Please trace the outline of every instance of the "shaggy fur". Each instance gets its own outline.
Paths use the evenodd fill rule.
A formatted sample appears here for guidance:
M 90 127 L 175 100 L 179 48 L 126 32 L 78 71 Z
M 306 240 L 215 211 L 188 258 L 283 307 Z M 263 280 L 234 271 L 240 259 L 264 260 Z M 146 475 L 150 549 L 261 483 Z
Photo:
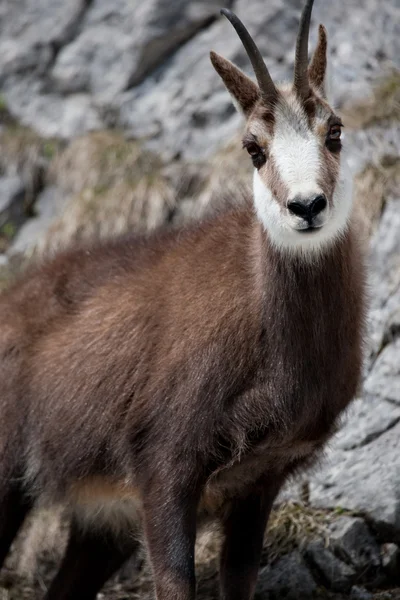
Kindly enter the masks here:
M 71 515 L 70 539 L 63 563 L 45 598 L 49 600 L 94 600 L 103 583 L 136 549 L 139 524 L 143 530 L 153 570 L 157 600 L 193 600 L 195 594 L 194 547 L 197 525 L 207 519 L 220 521 L 225 536 L 221 556 L 221 593 L 223 600 L 249 600 L 253 597 L 264 532 L 271 506 L 286 478 L 314 462 L 356 392 L 360 380 L 364 318 L 364 271 L 354 219 L 349 209 L 339 227 L 334 214 L 351 201 L 340 189 L 340 153 L 314 142 L 325 134 L 332 112 L 315 89 L 308 100 L 297 99 L 294 90 L 281 90 L 277 106 L 262 106 L 253 89 L 239 91 L 235 86 L 246 86 L 246 80 L 231 71 L 226 85 L 248 115 L 246 145 L 253 152 L 255 137 L 267 136 L 274 154 L 274 131 L 287 127 L 278 145 L 296 128 L 298 144 L 313 135 L 304 169 L 298 167 L 296 155 L 268 160 L 264 153 L 257 157 L 255 196 L 185 229 L 75 247 L 30 270 L 0 298 L 0 565 L 5 557 L 22 521 L 34 504 L 66 503 Z M 299 251 L 283 240 L 278 221 L 266 223 L 262 212 L 271 201 L 287 217 L 284 197 L 295 185 L 304 186 L 303 170 L 313 185 L 322 185 L 330 203 L 321 230 L 333 231 L 305 255 L 303 234 L 295 225 L 290 234 L 302 240 Z M 314 69 L 317 85 L 322 86 L 319 59 Z

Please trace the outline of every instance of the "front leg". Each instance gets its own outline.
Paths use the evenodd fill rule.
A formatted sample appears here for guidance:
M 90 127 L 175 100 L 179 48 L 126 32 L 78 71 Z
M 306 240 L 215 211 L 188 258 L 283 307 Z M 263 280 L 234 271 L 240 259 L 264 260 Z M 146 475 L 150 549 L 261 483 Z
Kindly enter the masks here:
M 146 541 L 153 573 L 157 600 L 194 600 L 195 594 L 194 550 L 195 546 L 197 509 L 199 495 L 197 486 L 183 480 L 177 481 L 177 477 L 172 470 L 171 474 L 162 479 L 153 480 L 146 488 L 144 506 L 144 524 Z
M 221 600 L 251 600 L 254 594 L 261 555 L 264 534 L 270 512 L 274 501 L 283 481 L 279 477 L 271 478 L 266 481 L 260 482 L 246 497 L 233 500 L 229 511 L 223 520 L 223 531 L 225 536 L 221 553 L 220 574 Z

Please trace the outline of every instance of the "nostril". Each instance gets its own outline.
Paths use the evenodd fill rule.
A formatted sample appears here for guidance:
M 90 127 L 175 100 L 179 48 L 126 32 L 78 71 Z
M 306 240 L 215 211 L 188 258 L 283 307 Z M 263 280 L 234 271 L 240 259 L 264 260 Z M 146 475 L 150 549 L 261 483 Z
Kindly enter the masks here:
M 297 201 L 289 201 L 287 205 L 289 211 L 298 216 L 305 218 L 307 217 L 309 210 L 308 206 L 305 204 L 301 202 Z
M 309 211 L 312 216 L 313 217 L 320 213 L 321 211 L 325 209 L 327 205 L 327 201 L 325 195 L 321 194 L 316 197 L 311 203 L 309 207 Z

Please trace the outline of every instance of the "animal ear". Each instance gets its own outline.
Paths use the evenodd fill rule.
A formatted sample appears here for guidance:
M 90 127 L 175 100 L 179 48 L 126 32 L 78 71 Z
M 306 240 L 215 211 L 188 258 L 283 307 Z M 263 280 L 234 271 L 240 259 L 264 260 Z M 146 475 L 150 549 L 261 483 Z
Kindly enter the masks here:
M 327 33 L 324 26 L 320 24 L 319 29 L 318 42 L 308 70 L 308 74 L 310 83 L 312 85 L 324 96 L 326 96 L 326 81 L 327 59 Z
M 211 50 L 210 55 L 211 62 L 223 81 L 232 98 L 235 107 L 243 114 L 248 117 L 260 97 L 258 85 L 246 75 L 241 70 L 228 60 L 219 55 Z

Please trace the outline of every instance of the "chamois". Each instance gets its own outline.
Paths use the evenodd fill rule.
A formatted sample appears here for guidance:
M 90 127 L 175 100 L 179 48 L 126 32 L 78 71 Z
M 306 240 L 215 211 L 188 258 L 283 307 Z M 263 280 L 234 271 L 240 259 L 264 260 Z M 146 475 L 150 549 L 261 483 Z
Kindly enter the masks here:
M 0 297 L 0 482 L 0 565 L 28 511 L 35 505 L 66 504 L 70 517 L 69 542 L 60 568 L 45 596 L 46 600 L 93 600 L 103 584 L 137 548 L 139 527 L 148 550 L 158 600 L 192 600 L 195 596 L 194 547 L 198 524 L 212 518 L 220 523 L 223 539 L 220 563 L 220 583 L 222 600 L 250 600 L 254 593 L 264 532 L 272 505 L 286 478 L 312 464 L 336 428 L 339 416 L 355 396 L 360 378 L 364 324 L 364 267 L 351 196 L 351 179 L 341 147 L 341 121 L 326 100 L 326 31 L 321 25 L 315 54 L 308 66 L 308 38 L 313 0 L 307 0 L 301 16 L 296 48 L 293 84 L 276 87 L 257 47 L 240 20 L 229 10 L 222 11 L 235 28 L 253 65 L 257 84 L 226 59 L 212 52 L 211 61 L 247 122 L 243 142 L 254 164 L 253 195 L 178 231 L 164 231 L 78 245 L 30 269 Z

